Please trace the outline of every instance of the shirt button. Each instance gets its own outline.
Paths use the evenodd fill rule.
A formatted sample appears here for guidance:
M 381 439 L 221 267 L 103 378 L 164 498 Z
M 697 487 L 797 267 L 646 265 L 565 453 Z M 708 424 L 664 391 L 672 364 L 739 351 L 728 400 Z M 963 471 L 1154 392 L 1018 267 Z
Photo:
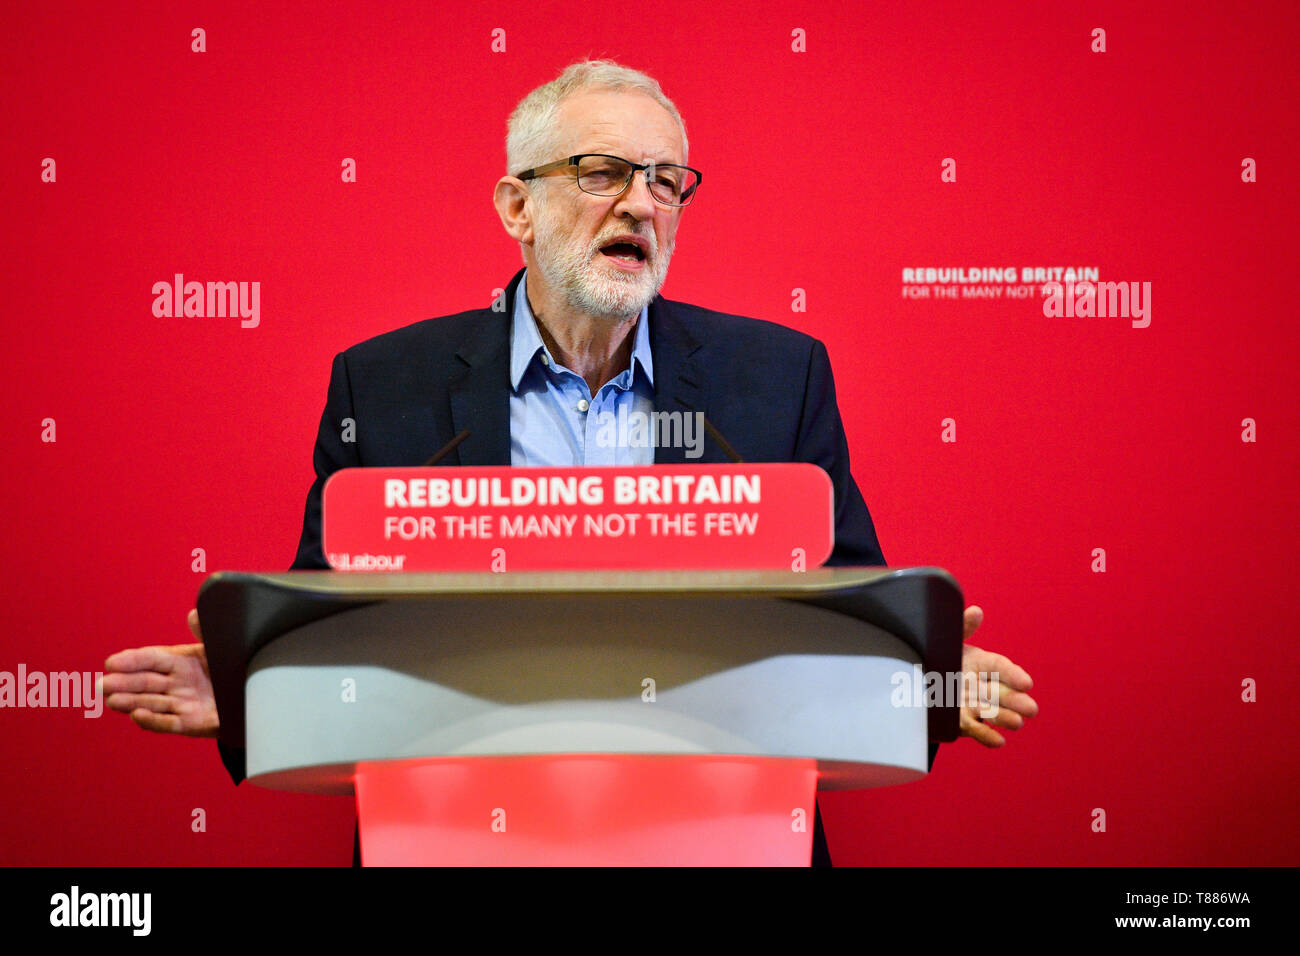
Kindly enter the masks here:
M 577 404 L 577 410 L 584 413 L 588 410 L 589 406 L 589 402 L 585 399 L 581 399 Z
M 545 366 L 549 366 L 550 360 L 547 354 L 544 351 L 540 356 L 541 363 Z

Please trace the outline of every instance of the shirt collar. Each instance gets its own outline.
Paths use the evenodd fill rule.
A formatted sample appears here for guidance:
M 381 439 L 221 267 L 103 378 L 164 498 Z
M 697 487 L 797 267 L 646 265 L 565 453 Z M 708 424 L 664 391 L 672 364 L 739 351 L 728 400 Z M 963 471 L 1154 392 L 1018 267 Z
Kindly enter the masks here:
M 527 270 L 516 288 L 511 335 L 511 353 L 510 368 L 512 389 L 517 393 L 524 375 L 532 363 L 538 361 L 539 352 L 546 355 L 548 362 L 553 365 L 555 361 L 543 341 L 528 300 L 526 289 Z M 632 379 L 628 384 L 630 388 L 635 380 L 635 368 L 639 365 L 649 384 L 653 388 L 653 364 L 648 331 L 648 307 L 643 307 L 637 322 L 631 359 Z

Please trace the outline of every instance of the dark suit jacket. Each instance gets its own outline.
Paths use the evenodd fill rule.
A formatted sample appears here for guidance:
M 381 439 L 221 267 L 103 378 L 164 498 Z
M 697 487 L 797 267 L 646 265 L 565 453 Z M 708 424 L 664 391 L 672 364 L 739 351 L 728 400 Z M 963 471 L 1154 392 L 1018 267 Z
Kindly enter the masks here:
M 308 494 L 298 552 L 291 570 L 327 569 L 321 543 L 321 497 L 329 475 L 344 467 L 420 465 L 464 429 L 471 433 L 443 462 L 447 465 L 510 465 L 510 334 L 514 305 L 524 271 L 520 269 L 494 306 L 419 322 L 360 343 L 335 356 L 314 454 L 315 480 Z M 722 313 L 657 297 L 648 308 L 656 411 L 701 412 L 747 462 L 813 462 L 828 472 L 834 487 L 835 545 L 827 565 L 885 565 L 870 514 L 850 472 L 847 443 L 836 401 L 828 354 L 821 341 L 775 323 Z M 726 462 L 728 457 L 713 441 L 706 441 L 701 459 L 686 459 L 684 448 L 655 448 L 655 463 Z M 236 783 L 244 778 L 244 752 L 221 744 L 221 756 Z M 354 421 L 354 441 L 343 441 L 347 419 Z
M 302 534 L 293 570 L 328 568 L 321 547 L 321 494 L 326 479 L 339 468 L 362 466 L 408 466 L 421 464 L 464 429 L 472 434 L 442 462 L 446 465 L 510 465 L 509 373 L 510 329 L 522 269 L 507 286 L 502 309 L 485 308 L 423 321 L 362 342 L 336 356 L 314 455 L 316 478 L 307 498 Z M 721 313 L 657 297 L 648 309 L 656 411 L 700 411 L 747 462 L 812 462 L 827 471 L 834 485 L 835 545 L 829 565 L 881 565 L 885 564 L 868 510 L 850 473 L 848 448 L 836 402 L 827 349 L 814 338 L 774 323 Z M 686 459 L 684 448 L 656 448 L 655 463 L 729 462 L 715 442 L 706 441 L 701 459 Z M 355 421 L 355 442 L 343 442 L 345 418 Z

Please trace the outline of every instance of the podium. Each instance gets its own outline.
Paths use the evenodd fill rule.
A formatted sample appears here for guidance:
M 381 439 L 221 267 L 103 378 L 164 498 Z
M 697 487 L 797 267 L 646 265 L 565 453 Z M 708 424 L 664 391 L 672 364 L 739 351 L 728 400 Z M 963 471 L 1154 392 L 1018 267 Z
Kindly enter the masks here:
M 960 672 L 963 598 L 953 577 L 937 568 L 821 568 L 803 572 L 763 571 L 440 573 L 293 572 L 276 574 L 218 573 L 205 580 L 197 602 L 224 742 L 246 750 L 248 779 L 271 789 L 356 795 L 363 865 L 809 865 L 816 790 L 884 786 L 916 780 L 928 772 L 931 746 L 958 735 L 958 707 L 918 705 L 911 689 L 924 672 Z

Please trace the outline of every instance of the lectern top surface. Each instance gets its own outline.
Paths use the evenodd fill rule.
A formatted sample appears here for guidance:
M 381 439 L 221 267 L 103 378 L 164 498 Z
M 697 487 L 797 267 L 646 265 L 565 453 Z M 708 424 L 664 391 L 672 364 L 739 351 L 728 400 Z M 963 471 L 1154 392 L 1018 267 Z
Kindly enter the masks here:
M 632 571 L 602 571 L 413 573 L 309 571 L 256 574 L 259 579 L 283 589 L 342 595 L 365 594 L 380 597 L 425 596 L 439 592 L 498 594 L 516 592 L 545 593 L 605 592 L 610 591 L 699 593 L 762 593 L 769 596 L 814 594 L 820 592 L 832 592 L 886 578 L 928 572 L 948 577 L 947 573 L 937 568 L 836 567 L 811 569 L 803 572 L 764 570 Z M 215 583 L 224 577 L 220 572 L 208 580 Z

